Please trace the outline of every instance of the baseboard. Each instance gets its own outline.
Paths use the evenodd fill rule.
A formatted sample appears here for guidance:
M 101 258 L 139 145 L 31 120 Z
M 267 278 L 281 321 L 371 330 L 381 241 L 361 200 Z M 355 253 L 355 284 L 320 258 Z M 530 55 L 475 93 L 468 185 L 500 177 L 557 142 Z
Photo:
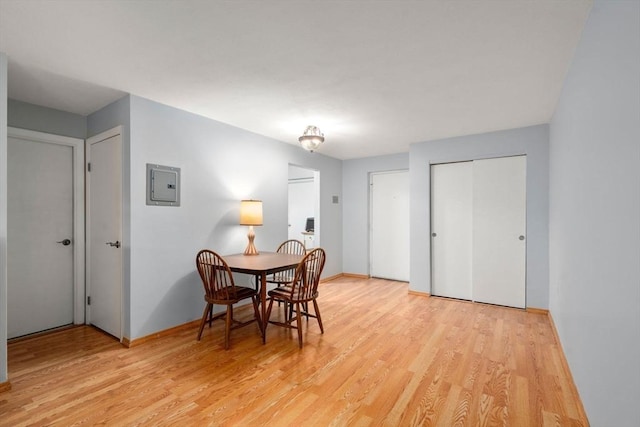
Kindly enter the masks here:
M 581 399 L 579 394 L 565 355 L 553 318 L 550 312 L 547 309 L 547 315 L 556 341 L 558 345 L 560 351 L 560 355 L 561 363 L 567 377 L 570 381 L 571 391 L 575 399 L 577 408 L 580 418 L 586 421 L 588 426 L 589 424 L 588 419 Z
M 417 296 L 430 297 L 431 295 L 430 293 L 426 292 L 417 291 L 413 290 L 408 290 L 408 294 Z
M 323 283 L 338 279 L 344 276 L 344 274 L 340 273 L 342 274 L 339 274 L 323 278 L 320 281 L 320 283 Z
M 525 309 L 526 311 L 534 314 L 538 314 L 549 315 L 549 311 L 548 309 L 544 309 L 531 307 L 526 307 Z
M 188 329 L 196 328 L 200 324 L 201 319 L 198 319 L 160 331 L 154 333 L 143 337 L 131 340 L 127 337 L 122 338 L 122 343 L 125 347 L 129 348 L 134 347 L 159 338 L 163 337 Z
M 359 279 L 368 279 L 371 277 L 368 275 L 363 274 L 347 273 L 342 273 L 342 275 L 343 277 Z
M 0 383 L 0 393 L 5 392 L 11 390 L 11 385 L 9 381 L 4 382 Z

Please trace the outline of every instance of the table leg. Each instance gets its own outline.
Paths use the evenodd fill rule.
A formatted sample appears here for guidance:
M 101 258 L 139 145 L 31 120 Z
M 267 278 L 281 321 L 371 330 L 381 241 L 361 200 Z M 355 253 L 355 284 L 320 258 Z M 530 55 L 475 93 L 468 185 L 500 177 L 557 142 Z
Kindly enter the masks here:
M 261 322 L 262 336 L 263 344 L 266 344 L 266 329 L 268 321 L 266 318 L 267 310 L 266 303 L 267 289 L 266 274 L 262 273 L 260 276 L 260 287 L 261 309 Z

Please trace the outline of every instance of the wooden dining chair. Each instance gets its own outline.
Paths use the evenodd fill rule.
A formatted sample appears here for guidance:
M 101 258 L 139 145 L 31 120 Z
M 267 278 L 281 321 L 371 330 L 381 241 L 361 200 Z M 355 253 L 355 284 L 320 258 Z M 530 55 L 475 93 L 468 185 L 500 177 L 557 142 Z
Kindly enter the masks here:
M 269 323 L 288 328 L 297 329 L 298 333 L 299 348 L 303 348 L 302 333 L 302 316 L 313 317 L 317 319 L 321 332 L 324 333 L 321 317 L 317 301 L 318 293 L 318 286 L 321 274 L 324 267 L 326 255 L 322 248 L 316 248 L 307 254 L 298 265 L 295 272 L 293 281 L 288 284 L 269 291 L 269 306 L 267 312 L 267 318 Z M 270 320 L 274 300 L 285 303 L 285 318 L 284 322 Z M 308 302 L 313 302 L 315 314 L 311 314 L 307 308 Z M 289 311 L 286 307 L 290 307 L 291 311 L 295 306 L 295 313 Z M 296 324 L 292 324 L 295 320 Z
M 305 255 L 306 251 L 303 242 L 293 239 L 285 241 L 279 245 L 277 252 L 282 253 L 298 255 Z M 292 282 L 295 274 L 295 268 L 275 273 L 267 277 L 267 283 L 276 283 L 278 287 Z
M 206 304 L 199 329 L 197 338 L 198 342 L 201 338 L 205 323 L 209 323 L 210 328 L 214 319 L 225 317 L 225 349 L 229 349 L 230 331 L 257 321 L 260 323 L 260 315 L 258 309 L 258 292 L 254 289 L 248 287 L 236 286 L 231 272 L 226 262 L 215 252 L 206 249 L 200 251 L 196 257 L 196 265 L 205 290 L 204 297 Z M 233 317 L 233 305 L 249 297 L 252 301 L 255 317 L 245 322 L 236 321 Z M 226 311 L 213 316 L 213 308 L 215 304 L 227 306 Z

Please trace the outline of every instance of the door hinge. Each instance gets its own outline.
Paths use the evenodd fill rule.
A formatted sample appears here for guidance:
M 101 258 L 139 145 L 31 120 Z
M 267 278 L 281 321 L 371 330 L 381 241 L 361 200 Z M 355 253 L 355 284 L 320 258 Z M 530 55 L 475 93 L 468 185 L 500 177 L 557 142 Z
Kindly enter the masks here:
M 91 298 L 89 295 L 87 298 L 87 305 L 91 305 Z
M 91 172 L 91 163 L 89 163 L 91 162 L 87 163 L 87 171 L 90 172 Z

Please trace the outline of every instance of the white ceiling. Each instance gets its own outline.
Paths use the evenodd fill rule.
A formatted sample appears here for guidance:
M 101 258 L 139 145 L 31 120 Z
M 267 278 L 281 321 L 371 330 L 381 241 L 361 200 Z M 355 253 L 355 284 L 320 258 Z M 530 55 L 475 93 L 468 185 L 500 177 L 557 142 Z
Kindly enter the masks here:
M 133 1 L 0 0 L 0 50 L 9 56 L 9 98 L 85 115 L 89 114 L 128 93 L 163 103 L 293 144 L 309 123 L 320 127 L 327 139 L 318 152 L 342 159 L 407 152 L 413 142 L 547 123 L 552 115 L 575 48 L 591 6 L 591 0 L 544 0 L 372 1 L 368 0 L 300 1 L 194 1 L 139 0 Z

